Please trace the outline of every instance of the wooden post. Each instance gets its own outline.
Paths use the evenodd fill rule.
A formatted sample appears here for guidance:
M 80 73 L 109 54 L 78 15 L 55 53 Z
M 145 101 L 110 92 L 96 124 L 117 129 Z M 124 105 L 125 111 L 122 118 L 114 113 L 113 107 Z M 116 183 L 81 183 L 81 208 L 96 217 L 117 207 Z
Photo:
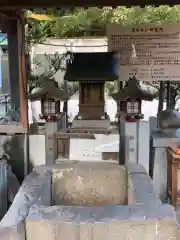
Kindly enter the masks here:
M 18 53 L 19 71 L 19 80 L 20 98 L 20 110 L 21 124 L 26 130 L 27 133 L 28 131 L 28 102 L 26 97 L 27 89 L 27 75 L 25 63 L 25 41 L 24 22 L 24 17 L 22 14 L 21 17 L 17 22 L 18 40 Z
M 180 201 L 180 198 L 178 194 L 178 173 L 180 161 L 180 155 L 176 153 L 179 148 L 178 146 L 172 146 L 174 145 L 170 146 L 169 146 L 167 150 L 167 159 L 168 163 L 167 174 L 167 189 L 168 197 L 170 197 L 171 202 L 172 206 L 176 208 L 177 204 L 179 205 Z

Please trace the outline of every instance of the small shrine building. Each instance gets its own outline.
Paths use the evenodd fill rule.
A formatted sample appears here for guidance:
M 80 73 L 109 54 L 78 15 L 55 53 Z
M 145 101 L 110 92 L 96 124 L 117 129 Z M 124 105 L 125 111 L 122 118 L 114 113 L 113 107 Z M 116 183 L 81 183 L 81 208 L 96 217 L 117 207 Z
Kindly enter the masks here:
M 64 77 L 65 81 L 79 81 L 79 111 L 78 115 L 74 118 L 74 123 L 77 122 L 71 127 L 88 127 L 92 126 L 92 122 L 93 120 L 95 125 L 98 121 L 98 127 L 108 127 L 110 123 L 107 113 L 105 111 L 105 101 L 104 97 L 105 87 L 105 81 L 114 81 L 118 77 L 114 70 L 114 52 L 95 52 L 91 53 L 87 53 L 74 53 L 72 59 L 68 62 L 66 72 Z M 96 125 L 93 126 L 96 127 Z

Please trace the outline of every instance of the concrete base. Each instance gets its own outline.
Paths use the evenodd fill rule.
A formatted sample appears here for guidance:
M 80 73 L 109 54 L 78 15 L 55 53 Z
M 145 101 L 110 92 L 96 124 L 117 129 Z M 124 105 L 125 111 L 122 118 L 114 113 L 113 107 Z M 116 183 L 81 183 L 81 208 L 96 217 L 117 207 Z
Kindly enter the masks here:
M 89 128 L 103 128 L 107 129 L 110 128 L 110 121 L 108 120 L 79 120 L 75 119 L 77 120 L 73 120 L 72 124 L 72 128 L 84 128 L 82 129 Z

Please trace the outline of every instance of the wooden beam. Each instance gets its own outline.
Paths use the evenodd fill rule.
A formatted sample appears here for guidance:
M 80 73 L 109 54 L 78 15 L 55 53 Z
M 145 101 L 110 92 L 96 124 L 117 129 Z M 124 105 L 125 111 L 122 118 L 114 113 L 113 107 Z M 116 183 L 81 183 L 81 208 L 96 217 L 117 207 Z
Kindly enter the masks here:
M 0 124 L 0 135 L 18 135 L 25 134 L 27 132 L 25 128 L 20 125 L 6 124 L 8 125 L 4 124 Z
M 7 9 L 0 9 L 0 15 L 6 18 L 7 19 L 19 19 L 21 14 L 24 12 L 21 10 Z
M 121 6 L 129 6 L 127 7 L 134 6 L 140 6 L 144 7 L 144 5 L 153 5 L 157 6 L 162 5 L 173 5 L 180 4 L 180 0 L 159 0 L 158 2 L 154 0 L 146 0 L 145 2 L 140 0 L 95 0 L 85 0 L 87 1 L 81 0 L 75 0 L 77 1 L 69 0 L 60 0 L 62 1 L 56 0 L 32 0 L 28 1 L 20 0 L 1 0 L 0 3 L 0 8 L 5 9 L 9 9 L 16 8 L 20 9 L 27 8 L 44 7 L 42 8 L 51 7 L 65 7 L 78 6 L 82 7 L 99 6 L 114 6 L 112 7 Z

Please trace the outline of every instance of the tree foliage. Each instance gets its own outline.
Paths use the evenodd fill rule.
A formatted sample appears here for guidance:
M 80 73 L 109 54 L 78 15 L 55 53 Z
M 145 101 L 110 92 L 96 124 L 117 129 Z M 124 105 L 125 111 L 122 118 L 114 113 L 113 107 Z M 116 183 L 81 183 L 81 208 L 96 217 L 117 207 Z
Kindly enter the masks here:
M 41 13 L 56 16 L 55 21 L 51 22 L 46 22 L 36 23 L 37 25 L 32 24 L 32 28 L 36 28 L 36 35 L 42 35 L 48 37 L 72 37 L 95 36 L 106 36 L 106 28 L 107 24 L 112 23 L 117 23 L 123 25 L 139 24 L 148 23 L 160 24 L 165 23 L 180 23 L 180 6 L 168 7 L 170 6 L 162 6 L 155 8 L 151 6 L 148 6 L 144 8 L 136 7 L 130 8 L 122 7 L 118 7 L 114 9 L 109 7 L 100 8 L 96 7 L 88 8 L 87 9 L 81 8 L 75 8 L 67 10 L 65 9 L 48 9 L 44 10 L 34 9 L 33 11 L 36 13 Z M 33 20 L 29 20 L 29 23 L 33 22 Z

